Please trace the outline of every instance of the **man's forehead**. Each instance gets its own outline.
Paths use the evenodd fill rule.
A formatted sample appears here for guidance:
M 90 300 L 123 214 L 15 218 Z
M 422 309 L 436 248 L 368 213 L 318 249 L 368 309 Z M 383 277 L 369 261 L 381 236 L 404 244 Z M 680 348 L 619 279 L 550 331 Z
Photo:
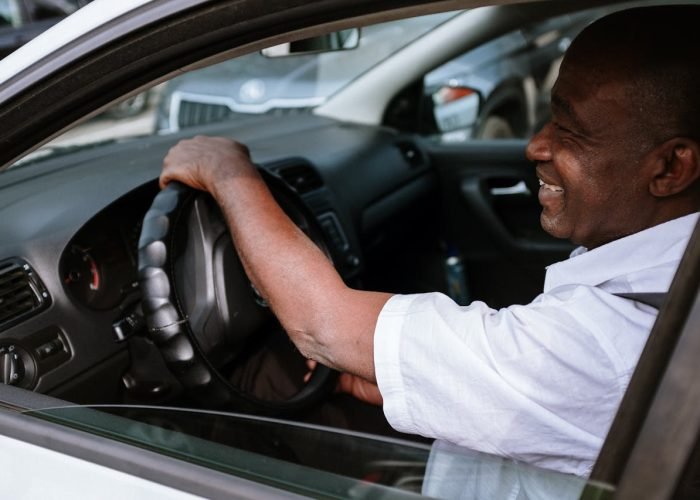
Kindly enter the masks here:
M 639 72 L 631 65 L 620 59 L 610 58 L 598 53 L 586 58 L 579 53 L 575 58 L 566 56 L 562 63 L 559 74 L 553 89 L 553 93 L 568 101 L 575 99 L 582 99 L 593 97 L 606 101 L 623 99 L 637 83 Z
M 611 127 L 615 123 L 620 124 L 628 119 L 630 87 L 633 83 L 630 78 L 617 72 L 601 71 L 600 67 L 596 68 L 585 65 L 562 65 L 561 72 L 552 90 L 551 103 L 553 115 L 560 120 L 566 119 L 570 125 L 582 134 L 593 135 L 603 127 Z

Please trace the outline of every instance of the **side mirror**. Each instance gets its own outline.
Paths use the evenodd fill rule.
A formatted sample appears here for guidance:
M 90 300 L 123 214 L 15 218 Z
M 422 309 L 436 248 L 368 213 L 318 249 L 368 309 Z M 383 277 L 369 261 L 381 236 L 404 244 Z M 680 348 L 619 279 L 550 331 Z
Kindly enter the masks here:
M 360 38 L 360 29 L 354 28 L 327 34 L 320 36 L 282 44 L 261 50 L 262 55 L 272 58 L 314 53 L 344 50 L 351 50 L 358 47 Z
M 433 113 L 437 127 L 444 140 L 462 141 L 472 137 L 478 120 L 481 103 L 481 98 L 479 92 L 468 87 L 456 86 L 443 86 L 430 94 L 433 104 Z

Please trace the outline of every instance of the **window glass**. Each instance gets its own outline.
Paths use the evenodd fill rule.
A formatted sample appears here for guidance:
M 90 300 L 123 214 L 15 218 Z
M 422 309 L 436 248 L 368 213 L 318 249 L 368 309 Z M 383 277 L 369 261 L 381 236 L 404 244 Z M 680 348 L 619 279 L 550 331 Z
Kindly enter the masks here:
M 259 52 L 249 54 L 179 76 L 155 87 L 127 98 L 91 120 L 70 130 L 20 161 L 17 165 L 110 142 L 123 141 L 138 137 L 167 134 L 220 122 L 238 122 L 262 115 L 310 113 L 330 96 L 350 84 L 372 67 L 380 64 L 402 47 L 418 41 L 424 35 L 459 13 L 447 12 L 388 22 L 360 28 L 359 39 L 349 49 L 297 54 L 280 57 L 268 57 Z M 55 2 L 66 3 L 61 0 L 40 0 L 51 3 Z
M 435 446 L 274 419 L 215 412 L 132 406 L 128 407 L 68 407 L 26 412 L 32 416 L 58 423 L 271 486 L 313 497 L 356 498 L 391 498 L 407 494 L 424 494 L 434 498 L 505 498 L 509 497 L 565 500 L 578 499 L 584 488 L 597 498 L 607 498 L 614 490 L 604 485 L 587 485 L 583 478 L 550 471 L 450 445 Z
M 10 26 L 17 27 L 21 25 L 21 19 L 19 7 L 16 0 L 0 0 L 0 27 Z
M 378 24 L 362 28 L 358 46 L 352 49 L 300 54 L 283 57 L 267 57 L 260 53 L 253 53 L 175 78 L 165 86 L 156 126 L 159 132 L 169 132 L 219 121 L 239 119 L 247 115 L 307 113 L 342 88 L 404 46 L 420 37 L 454 15 L 456 13 L 443 13 Z
M 150 89 L 131 96 L 89 121 L 70 130 L 21 160 L 16 165 L 110 142 L 122 142 L 133 138 L 189 131 L 196 134 L 211 123 L 241 123 L 263 115 L 309 114 L 341 89 L 345 90 L 371 69 L 378 69 L 403 47 L 422 44 L 427 35 L 455 17 L 469 12 L 457 11 L 403 19 L 362 27 L 349 49 L 287 54 L 281 57 L 271 57 L 255 52 L 181 75 Z M 384 124 L 405 132 L 417 132 L 443 142 L 501 138 L 527 138 L 545 123 L 549 116 L 549 93 L 557 74 L 562 55 L 572 39 L 585 25 L 604 13 L 601 8 L 551 19 L 520 29 L 484 43 L 431 71 L 388 103 L 384 115 Z M 37 5 L 49 5 L 66 12 L 78 6 L 76 0 L 35 0 Z M 295 42 L 287 45 L 315 46 L 307 43 Z

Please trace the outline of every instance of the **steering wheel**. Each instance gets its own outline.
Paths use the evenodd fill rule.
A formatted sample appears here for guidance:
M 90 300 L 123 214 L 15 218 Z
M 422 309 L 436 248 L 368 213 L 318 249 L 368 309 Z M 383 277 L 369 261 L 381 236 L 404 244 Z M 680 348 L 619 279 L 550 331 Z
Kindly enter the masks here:
M 222 213 L 210 195 L 174 182 L 158 193 L 145 216 L 139 242 L 138 270 L 142 296 L 142 306 L 150 338 L 160 350 L 167 366 L 182 385 L 188 395 L 204 406 L 267 414 L 291 413 L 309 407 L 327 395 L 335 386 L 336 372 L 319 364 L 310 379 L 296 394 L 279 401 L 260 398 L 235 386 L 223 375 L 223 370 L 244 361 L 248 346 L 263 337 L 272 329 L 281 330 L 265 302 L 248 279 L 238 257 Z M 316 219 L 297 193 L 280 178 L 260 168 L 261 174 L 276 200 L 294 222 L 330 257 L 323 233 Z M 270 249 L 270 258 L 274 258 L 274 249 Z

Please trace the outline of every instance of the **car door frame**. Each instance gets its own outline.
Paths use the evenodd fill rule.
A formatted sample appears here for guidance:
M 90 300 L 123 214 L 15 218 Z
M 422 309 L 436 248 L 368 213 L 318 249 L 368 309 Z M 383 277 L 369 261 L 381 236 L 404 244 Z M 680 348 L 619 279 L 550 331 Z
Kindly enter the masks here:
M 58 453 L 88 463 L 63 469 L 68 483 L 78 484 L 85 479 L 79 475 L 82 466 L 87 473 L 96 470 L 90 466 L 95 465 L 117 472 L 112 476 L 115 484 L 105 485 L 113 493 L 123 488 L 134 493 L 134 485 L 123 474 L 172 489 L 206 498 L 230 498 L 235 491 L 236 498 L 303 498 L 297 495 L 260 483 L 122 442 L 116 439 L 99 435 L 57 423 L 23 414 L 26 411 L 47 409 L 49 414 L 59 408 L 70 406 L 67 402 L 47 396 L 0 384 L 0 436 L 21 442 L 18 449 L 36 458 L 31 467 L 39 478 L 45 460 L 62 460 L 49 453 L 36 453 L 36 447 Z M 8 483 L 2 491 L 9 493 L 13 488 L 23 486 Z M 21 475 L 21 468 L 27 468 L 27 463 L 17 463 L 17 475 Z M 61 492 L 61 484 L 55 484 L 56 491 Z M 12 474 L 12 465 L 6 473 Z
M 253 0 L 241 0 L 235 4 L 238 16 L 232 26 L 224 22 L 232 18 L 231 4 L 171 0 L 151 2 L 58 50 L 46 64 L 31 66 L 0 87 L 0 119 L 5 125 L 0 133 L 0 141 L 7 146 L 0 150 L 0 165 L 7 165 L 37 145 L 46 141 L 80 119 L 96 114 L 121 95 L 138 92 L 144 87 L 202 59 L 226 52 L 233 54 L 261 48 L 287 31 L 294 31 L 297 38 L 307 37 L 322 31 L 312 26 L 325 24 L 335 29 L 349 27 L 353 23 L 344 19 L 363 14 L 375 14 L 370 20 L 382 20 L 381 9 L 404 7 L 414 13 L 421 13 L 418 1 L 355 0 L 260 2 Z M 688 266 L 696 270 L 689 275 L 679 272 L 655 330 L 673 329 L 671 324 L 682 324 L 677 348 L 664 368 L 658 391 L 648 388 L 653 404 L 647 407 L 629 409 L 643 424 L 628 457 L 620 460 L 621 468 L 619 498 L 635 498 L 629 491 L 635 491 L 653 481 L 668 480 L 669 487 L 649 497 L 650 489 L 642 490 L 647 498 L 670 498 L 683 470 L 689 447 L 683 446 L 661 471 L 652 459 L 659 444 L 659 424 L 673 407 L 679 390 L 678 373 L 695 378 L 699 370 L 700 339 L 692 338 L 699 322 L 698 280 L 691 281 L 697 274 L 700 239 L 696 228 L 693 241 L 684 259 L 683 270 Z M 680 436 L 698 438 L 700 423 L 694 412 L 687 411 L 674 416 L 680 432 L 668 444 L 679 444 Z M 19 415 L 7 416 L 3 432 L 20 432 L 25 421 Z M 700 395 L 690 390 L 683 403 L 700 409 Z M 465 7 L 469 2 L 437 2 L 441 8 Z M 39 440 L 50 434 L 47 427 L 33 430 Z M 188 32 L 186 25 L 198 18 L 199 32 Z M 110 59 L 123 55 L 122 64 L 118 69 Z M 690 360 L 680 350 L 681 345 L 696 357 Z M 281 4 L 286 5 L 293 12 L 285 16 Z M 105 76 L 87 81 L 86 74 Z M 151 53 L 154 47 L 169 49 Z M 652 375 L 648 375 L 653 383 L 660 380 Z M 663 317 L 675 318 L 665 324 Z M 629 489 L 631 483 L 638 483 L 634 490 Z M 155 22 L 165 13 L 167 19 Z
M 630 382 L 591 475 L 591 480 L 618 485 L 615 499 L 674 499 L 677 492 L 689 478 L 684 474 L 700 442 L 700 384 L 688 383 L 700 379 L 700 298 L 700 220 L 697 224 L 669 291 Z

